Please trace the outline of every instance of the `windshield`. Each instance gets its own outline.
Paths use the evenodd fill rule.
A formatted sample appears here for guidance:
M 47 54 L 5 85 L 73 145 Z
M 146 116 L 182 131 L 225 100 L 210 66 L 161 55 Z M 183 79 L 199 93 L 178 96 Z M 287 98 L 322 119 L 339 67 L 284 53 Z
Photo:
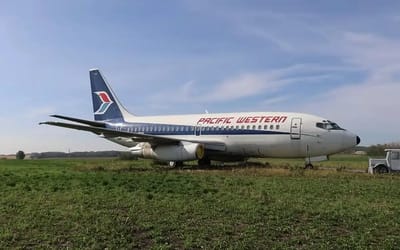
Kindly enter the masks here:
M 316 127 L 327 130 L 345 130 L 341 128 L 337 123 L 329 121 L 330 120 L 323 120 L 322 122 L 318 122 L 316 123 Z

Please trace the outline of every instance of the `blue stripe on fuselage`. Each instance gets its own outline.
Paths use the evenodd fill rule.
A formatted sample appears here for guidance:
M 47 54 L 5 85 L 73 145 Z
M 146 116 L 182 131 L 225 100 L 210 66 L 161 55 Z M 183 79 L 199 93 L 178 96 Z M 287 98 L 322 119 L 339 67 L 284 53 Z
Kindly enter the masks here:
M 256 129 L 238 129 L 234 128 L 209 127 L 205 126 L 201 127 L 181 125 L 162 124 L 146 123 L 107 123 L 106 127 L 118 131 L 134 133 L 141 133 L 151 135 L 217 135 L 248 135 L 274 134 L 276 135 L 289 134 L 291 133 L 274 130 Z

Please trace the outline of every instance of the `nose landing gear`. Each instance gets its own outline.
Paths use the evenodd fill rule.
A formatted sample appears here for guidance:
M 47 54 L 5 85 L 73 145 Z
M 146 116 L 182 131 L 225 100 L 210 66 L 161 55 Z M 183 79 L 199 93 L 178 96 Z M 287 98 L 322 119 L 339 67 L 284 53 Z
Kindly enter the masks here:
M 312 169 L 315 167 L 311 164 L 313 163 L 307 163 L 306 161 L 304 169 Z

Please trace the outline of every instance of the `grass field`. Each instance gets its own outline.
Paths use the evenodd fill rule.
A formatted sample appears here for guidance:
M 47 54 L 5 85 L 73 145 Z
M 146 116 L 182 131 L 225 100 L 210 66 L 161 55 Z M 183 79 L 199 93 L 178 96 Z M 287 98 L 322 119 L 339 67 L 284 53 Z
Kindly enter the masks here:
M 253 161 L 270 163 L 255 167 L 224 167 L 204 170 L 187 168 L 182 170 L 169 169 L 154 165 L 149 161 L 89 160 L 0 160 L 0 248 L 103 248 L 114 249 L 129 248 L 171 249 L 226 248 L 237 249 L 278 248 L 313 249 L 365 249 L 400 248 L 400 176 L 394 175 L 371 176 L 365 173 L 356 173 L 343 170 L 352 169 L 366 169 L 368 160 L 364 157 L 348 156 L 334 156 L 332 161 L 320 164 L 317 170 L 301 170 L 302 161 L 294 161 L 265 159 Z

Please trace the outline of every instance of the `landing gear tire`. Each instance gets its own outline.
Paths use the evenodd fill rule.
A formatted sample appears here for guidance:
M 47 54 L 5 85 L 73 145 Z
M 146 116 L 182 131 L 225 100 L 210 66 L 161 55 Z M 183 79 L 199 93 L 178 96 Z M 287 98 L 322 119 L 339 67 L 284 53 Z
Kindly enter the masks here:
M 306 163 L 304 169 L 313 169 L 314 168 L 312 164 L 311 163 L 307 163 L 307 165 Z
M 211 164 L 211 160 L 207 158 L 202 158 L 204 159 L 199 159 L 198 162 L 198 166 L 201 167 L 210 166 Z

